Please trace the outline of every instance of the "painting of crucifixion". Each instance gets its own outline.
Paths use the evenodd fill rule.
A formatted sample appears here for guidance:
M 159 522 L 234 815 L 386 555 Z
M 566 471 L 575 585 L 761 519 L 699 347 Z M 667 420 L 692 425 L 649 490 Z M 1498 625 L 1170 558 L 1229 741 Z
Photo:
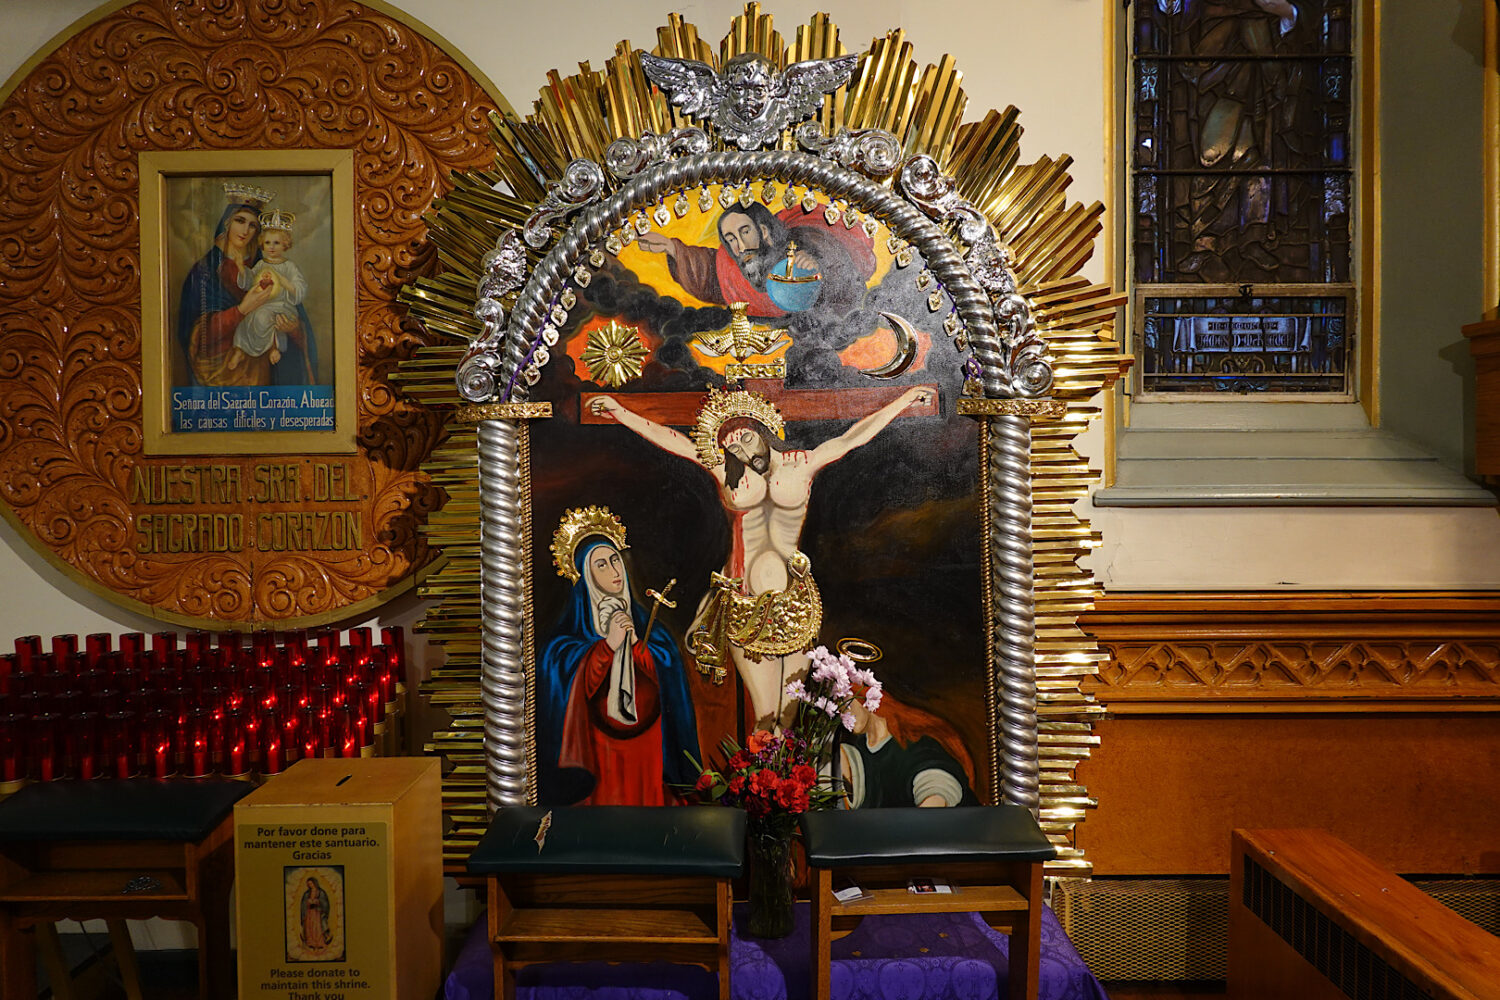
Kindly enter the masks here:
M 953 308 L 916 253 L 874 218 L 773 180 L 731 186 L 711 185 L 670 199 L 591 257 L 592 279 L 575 290 L 533 400 L 552 402 L 554 417 L 533 427 L 531 493 L 537 663 L 537 792 L 542 803 L 654 804 L 679 802 L 698 772 L 690 764 L 727 737 L 787 723 L 792 707 L 785 688 L 807 672 L 809 647 L 843 643 L 874 662 L 885 696 L 876 713 L 859 704 L 837 760 L 847 806 L 970 804 L 988 786 L 977 429 L 952 411 L 964 381 Z

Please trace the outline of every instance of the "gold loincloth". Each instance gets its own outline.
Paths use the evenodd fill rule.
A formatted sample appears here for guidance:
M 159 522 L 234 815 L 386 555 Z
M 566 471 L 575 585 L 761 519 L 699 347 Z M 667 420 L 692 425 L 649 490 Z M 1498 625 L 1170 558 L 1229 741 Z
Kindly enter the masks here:
M 752 597 L 742 593 L 742 581 L 717 572 L 712 574 L 710 592 L 688 644 L 701 672 L 720 685 L 726 679 L 731 647 L 738 647 L 754 660 L 804 651 L 813 646 L 821 626 L 821 599 L 811 573 L 810 559 L 798 550 L 788 560 L 790 580 L 785 590 L 769 592 Z

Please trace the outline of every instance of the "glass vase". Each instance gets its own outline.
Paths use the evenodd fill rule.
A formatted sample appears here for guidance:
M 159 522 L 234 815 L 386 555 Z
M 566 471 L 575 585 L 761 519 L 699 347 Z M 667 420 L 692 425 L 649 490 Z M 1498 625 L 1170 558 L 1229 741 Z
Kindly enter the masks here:
M 753 824 L 748 840 L 750 869 L 747 931 L 750 935 L 761 938 L 781 938 L 790 934 L 793 927 L 794 894 L 790 829 L 755 829 Z

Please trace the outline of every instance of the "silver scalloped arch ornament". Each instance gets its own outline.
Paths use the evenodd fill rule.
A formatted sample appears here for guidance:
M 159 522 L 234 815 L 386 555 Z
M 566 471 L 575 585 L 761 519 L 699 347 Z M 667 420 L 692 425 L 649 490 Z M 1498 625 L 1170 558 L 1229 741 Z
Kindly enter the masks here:
M 480 289 L 475 315 L 499 318 L 499 296 L 518 293 L 506 324 L 488 322 L 459 365 L 455 380 L 461 397 L 474 404 L 525 401 L 528 369 L 535 377 L 550 355 L 545 331 L 559 327 L 559 297 L 593 247 L 667 194 L 706 184 L 737 184 L 764 178 L 812 188 L 882 222 L 895 237 L 915 246 L 957 311 L 985 398 L 1041 397 L 1052 387 L 1052 366 L 1009 266 L 1008 253 L 983 215 L 957 195 L 953 182 L 925 155 L 903 160 L 893 136 L 873 130 L 827 137 L 805 127 L 797 137 L 815 151 L 699 152 L 704 146 L 693 129 L 623 141 L 609 155 L 609 171 L 587 160 L 574 160 L 525 226 L 525 242 L 538 249 L 551 240 L 553 222 L 572 221 L 518 289 L 518 274 Z M 1000 799 L 1036 810 L 1039 805 L 1029 419 L 1024 416 L 990 416 L 985 467 L 986 519 L 995 625 L 988 642 L 998 697 Z M 491 809 L 533 800 L 526 755 L 525 672 L 521 478 L 521 450 L 515 421 L 496 418 L 480 425 L 482 659 L 480 692 L 485 705 L 486 797 Z M 609 173 L 622 182 L 607 194 Z M 943 228 L 953 225 L 966 250 Z M 899 172 L 896 186 L 877 182 Z

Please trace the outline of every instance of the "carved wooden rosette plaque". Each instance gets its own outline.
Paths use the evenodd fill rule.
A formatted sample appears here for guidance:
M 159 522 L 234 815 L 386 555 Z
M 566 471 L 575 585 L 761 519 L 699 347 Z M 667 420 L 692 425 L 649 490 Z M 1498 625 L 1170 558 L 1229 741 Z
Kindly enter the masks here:
M 442 436 L 442 418 L 393 390 L 386 375 L 426 337 L 395 305 L 396 290 L 410 275 L 432 271 L 436 255 L 418 250 L 423 214 L 446 187 L 449 170 L 479 168 L 493 159 L 488 116 L 496 106 L 470 71 L 424 36 L 377 8 L 340 0 L 307 0 L 289 5 L 225 1 L 142 0 L 86 26 L 22 74 L 0 112 L 0 320 L 0 491 L 6 515 L 29 542 L 74 579 L 136 611 L 172 622 L 316 623 L 362 612 L 411 582 L 436 555 L 415 529 L 441 498 L 418 469 Z M 141 153 L 243 149 L 249 175 L 260 151 L 346 150 L 353 158 L 352 223 L 352 335 L 326 346 L 354 354 L 352 451 L 334 454 L 147 454 L 142 395 L 146 345 L 168 343 L 176 332 L 142 320 L 142 280 Z

